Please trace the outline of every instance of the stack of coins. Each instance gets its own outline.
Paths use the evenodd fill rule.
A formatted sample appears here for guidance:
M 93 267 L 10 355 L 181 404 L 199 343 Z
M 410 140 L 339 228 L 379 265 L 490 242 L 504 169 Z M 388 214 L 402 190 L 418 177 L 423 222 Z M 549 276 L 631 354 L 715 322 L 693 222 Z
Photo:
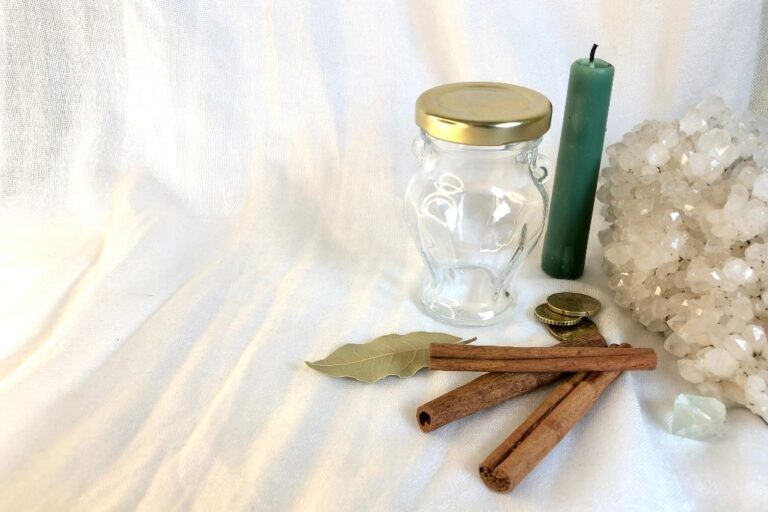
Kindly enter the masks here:
M 548 326 L 549 332 L 556 338 L 560 340 L 566 340 L 570 332 L 584 321 L 587 328 L 595 325 L 587 319 L 598 313 L 601 307 L 600 301 L 587 295 L 571 292 L 564 292 L 551 295 L 547 298 L 547 302 L 536 307 L 534 313 L 537 319 Z

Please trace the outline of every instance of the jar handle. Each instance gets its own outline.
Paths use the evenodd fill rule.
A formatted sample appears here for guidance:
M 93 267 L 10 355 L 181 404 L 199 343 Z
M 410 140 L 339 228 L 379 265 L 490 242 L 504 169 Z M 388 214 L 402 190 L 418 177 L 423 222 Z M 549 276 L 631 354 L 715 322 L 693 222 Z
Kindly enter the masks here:
M 549 176 L 549 170 L 551 166 L 551 162 L 545 157 L 537 155 L 535 161 L 531 162 L 529 170 L 532 179 L 542 198 L 542 212 L 541 223 L 532 234 L 526 255 L 535 247 L 544 231 L 549 211 L 549 194 L 544 184 L 547 180 Z
M 549 170 L 551 166 L 551 162 L 545 157 L 538 155 L 530 170 L 531 175 L 536 182 L 540 185 L 544 184 L 547 180 L 549 176 Z

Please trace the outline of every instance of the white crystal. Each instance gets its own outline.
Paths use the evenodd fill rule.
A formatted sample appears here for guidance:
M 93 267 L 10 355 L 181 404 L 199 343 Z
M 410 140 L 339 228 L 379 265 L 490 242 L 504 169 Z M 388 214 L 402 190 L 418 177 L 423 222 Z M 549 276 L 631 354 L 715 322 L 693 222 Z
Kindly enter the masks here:
M 742 336 L 733 334 L 729 336 L 723 343 L 724 348 L 737 360 L 742 360 L 752 356 L 752 347 Z
M 664 165 L 669 159 L 670 155 L 668 150 L 666 146 L 660 143 L 656 143 L 649 147 L 645 154 L 646 160 L 651 166 L 659 167 Z
M 759 166 L 764 168 L 768 167 L 768 144 L 764 143 L 760 144 L 753 154 L 753 158 L 755 162 Z
M 629 245 L 625 243 L 616 243 L 608 246 L 605 251 L 605 257 L 613 264 L 620 266 L 627 262 L 632 258 L 631 249 Z
M 760 353 L 765 348 L 768 341 L 764 328 L 754 324 L 748 325 L 744 336 L 749 342 L 755 352 Z
M 743 209 L 749 200 L 749 191 L 744 185 L 737 184 L 732 187 L 728 196 L 728 199 L 723 208 L 726 212 L 737 212 Z
M 748 165 L 741 168 L 738 174 L 738 181 L 744 185 L 751 188 L 754 195 L 754 183 L 757 178 L 760 174 L 758 170 L 754 166 Z
M 729 132 L 723 129 L 715 128 L 703 133 L 696 142 L 696 147 L 697 151 L 707 154 L 712 157 L 718 157 L 730 143 L 731 139 Z
M 689 346 L 684 339 L 683 339 L 678 335 L 672 332 L 665 341 L 664 346 L 666 350 L 677 357 L 683 357 L 687 355 L 689 351 Z
M 746 388 L 761 392 L 766 390 L 766 383 L 760 376 L 756 375 L 752 375 L 747 378 Z
M 753 184 L 752 193 L 753 197 L 754 197 L 768 203 L 768 173 L 764 173 L 759 175 L 754 179 Z
M 701 112 L 693 110 L 688 112 L 679 122 L 680 129 L 684 134 L 691 135 L 699 131 L 705 130 L 707 126 L 707 122 Z
M 672 124 L 665 123 L 659 127 L 658 134 L 658 139 L 662 144 L 668 148 L 670 148 L 678 145 L 679 139 L 678 131 Z
M 733 356 L 727 351 L 721 348 L 712 348 L 710 349 L 705 349 L 704 356 L 700 359 L 702 368 L 705 372 L 717 379 L 726 379 L 732 377 L 737 369 L 739 368 L 739 364 Z
M 694 395 L 681 394 L 675 399 L 671 428 L 672 433 L 693 439 L 706 439 L 712 437 L 723 438 L 726 412 L 725 404 L 714 398 Z
M 706 378 L 704 372 L 698 369 L 695 361 L 688 359 L 680 359 L 678 362 L 678 368 L 681 375 L 684 379 L 692 383 L 697 384 L 705 382 Z
M 687 160 L 689 170 L 693 178 L 703 178 L 711 169 L 711 159 L 702 153 L 693 153 Z
M 696 143 L 697 150 L 705 154 L 712 159 L 718 161 L 727 166 L 731 164 L 738 157 L 740 153 L 737 147 L 732 144 L 732 139 L 730 134 L 726 129 L 716 128 L 702 134 Z
M 754 270 L 741 258 L 728 258 L 723 265 L 723 273 L 725 278 L 737 284 L 742 284 L 752 280 L 755 276 Z
M 625 135 L 621 142 L 606 149 L 610 165 L 604 169 L 597 199 L 604 204 L 602 211 L 610 225 L 598 235 L 605 250 L 605 268 L 618 305 L 632 309 L 633 317 L 652 331 L 665 332 L 664 348 L 678 358 L 679 373 L 702 392 L 728 403 L 740 403 L 768 421 L 768 392 L 759 384 L 768 381 L 768 144 L 768 122 L 749 112 L 734 117 L 721 98 L 706 98 L 676 122 L 642 122 Z

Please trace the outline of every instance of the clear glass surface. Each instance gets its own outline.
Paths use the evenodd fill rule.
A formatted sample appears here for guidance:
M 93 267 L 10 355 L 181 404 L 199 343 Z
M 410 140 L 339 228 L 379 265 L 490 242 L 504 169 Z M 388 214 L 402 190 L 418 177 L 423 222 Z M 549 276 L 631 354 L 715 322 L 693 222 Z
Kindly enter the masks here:
M 438 140 L 423 132 L 414 141 L 414 151 L 422 166 L 421 172 L 412 178 L 408 187 L 405 204 L 407 222 L 425 263 L 427 275 L 419 300 L 426 312 L 439 320 L 450 324 L 479 326 L 492 324 L 517 303 L 513 285 L 514 273 L 538 241 L 544 228 L 548 205 L 548 194 L 543 184 L 547 177 L 547 166 L 537 153 L 540 139 L 501 146 L 469 146 Z

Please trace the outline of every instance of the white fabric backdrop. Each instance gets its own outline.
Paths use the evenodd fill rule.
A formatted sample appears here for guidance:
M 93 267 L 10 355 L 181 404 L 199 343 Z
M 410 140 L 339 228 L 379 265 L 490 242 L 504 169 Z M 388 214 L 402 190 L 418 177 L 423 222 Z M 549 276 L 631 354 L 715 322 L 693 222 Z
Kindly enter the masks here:
M 678 376 L 673 358 L 662 351 L 657 372 L 622 376 L 590 413 L 511 495 L 491 494 L 476 476 L 476 465 L 542 400 L 543 390 L 426 435 L 415 426 L 414 408 L 471 377 L 438 372 L 371 385 L 323 377 L 303 365 L 303 359 L 319 359 L 344 342 L 361 342 L 385 333 L 432 329 L 477 336 L 485 343 L 551 344 L 530 310 L 552 291 L 574 289 L 597 295 L 606 307 L 597 320 L 606 337 L 661 349 L 661 338 L 644 331 L 612 303 L 600 266 L 601 250 L 593 239 L 586 276 L 578 282 L 549 280 L 539 271 L 537 250 L 520 273 L 521 306 L 506 322 L 492 328 L 465 330 L 445 327 L 420 314 L 411 297 L 420 281 L 420 262 L 403 225 L 400 200 L 412 171 L 413 103 L 420 91 L 439 83 L 463 80 L 505 80 L 538 89 L 551 98 L 556 111 L 542 151 L 555 157 L 570 61 L 585 55 L 593 42 L 617 70 L 607 139 L 610 143 L 643 118 L 672 119 L 705 95 L 720 94 L 733 108 L 766 110 L 765 9 L 761 2 L 428 2 L 88 1 L 4 1 L 0 10 L 0 134 L 0 246 L 0 510 L 553 510 L 764 510 L 768 504 L 768 426 L 746 410 L 729 410 L 726 439 L 696 443 L 667 433 L 674 396 L 694 389 Z

